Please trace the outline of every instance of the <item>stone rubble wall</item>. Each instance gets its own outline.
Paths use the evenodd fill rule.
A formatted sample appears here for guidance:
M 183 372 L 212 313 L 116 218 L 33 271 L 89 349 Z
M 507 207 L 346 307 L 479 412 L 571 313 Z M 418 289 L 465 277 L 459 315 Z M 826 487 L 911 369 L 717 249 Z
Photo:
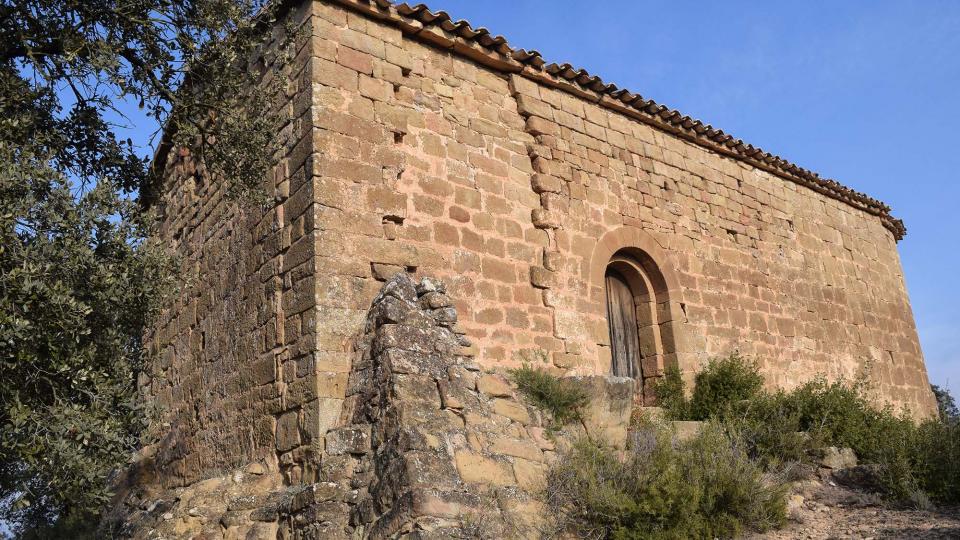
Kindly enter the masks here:
M 151 432 L 158 441 L 140 454 L 157 474 L 151 480 L 168 488 L 190 485 L 256 461 L 270 464 L 311 434 L 308 428 L 291 444 L 290 419 L 319 414 L 319 401 L 309 399 L 315 379 L 309 367 L 314 355 L 315 285 L 311 234 L 313 214 L 304 202 L 312 199 L 312 184 L 308 182 L 310 130 L 304 119 L 309 113 L 309 5 L 288 13 L 295 37 L 285 35 L 282 22 L 275 28 L 264 57 L 280 62 L 279 48 L 289 43 L 295 58 L 279 68 L 287 83 L 277 105 L 286 122 L 278 136 L 283 141 L 283 156 L 263 187 L 276 203 L 263 208 L 227 197 L 227 182 L 211 177 L 184 149 L 172 148 L 164 164 L 165 178 L 155 207 L 160 221 L 160 236 L 180 263 L 179 292 L 144 339 L 155 362 L 139 381 L 142 393 L 160 415 Z
M 625 449 L 633 400 L 633 383 L 631 379 L 590 376 L 578 378 L 592 397 L 581 424 L 555 427 L 548 432 L 549 419 L 519 396 L 513 384 L 501 374 L 482 371 L 470 355 L 467 339 L 456 325 L 457 313 L 441 282 L 425 277 L 417 284 L 403 271 L 388 280 L 370 308 L 363 335 L 356 340 L 348 393 L 337 425 L 325 434 L 325 448 L 315 456 L 317 481 L 284 487 L 279 469 L 255 463 L 231 473 L 151 496 L 142 492 L 125 500 L 122 536 L 141 538 L 279 538 L 284 540 L 354 538 L 535 538 L 550 528 L 549 512 L 538 500 L 547 467 L 564 443 L 584 435 Z

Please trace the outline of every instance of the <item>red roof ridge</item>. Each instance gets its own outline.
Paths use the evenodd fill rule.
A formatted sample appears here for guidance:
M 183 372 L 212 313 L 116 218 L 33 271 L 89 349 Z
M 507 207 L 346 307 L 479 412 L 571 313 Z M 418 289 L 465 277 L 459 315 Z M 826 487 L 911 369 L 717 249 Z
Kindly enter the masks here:
M 547 63 L 537 50 L 513 49 L 501 35 L 493 35 L 485 27 L 474 28 L 465 20 L 454 21 L 445 11 L 432 11 L 424 4 L 395 3 L 390 0 L 333 0 L 337 3 L 400 27 L 403 32 L 420 38 L 434 45 L 449 49 L 498 70 L 518 74 L 587 99 L 717 152 L 742 161 L 879 217 L 884 226 L 899 240 L 907 233 L 903 222 L 890 214 L 890 207 L 882 202 L 802 167 L 675 110 L 609 83 L 583 69 L 567 64 Z

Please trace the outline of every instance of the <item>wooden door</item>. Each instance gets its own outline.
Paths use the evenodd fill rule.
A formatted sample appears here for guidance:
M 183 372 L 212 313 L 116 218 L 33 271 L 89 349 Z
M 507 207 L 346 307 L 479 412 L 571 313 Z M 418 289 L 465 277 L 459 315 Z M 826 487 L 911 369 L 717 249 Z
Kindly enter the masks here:
M 636 306 L 633 295 L 626 281 L 617 273 L 613 271 L 608 271 L 605 279 L 608 322 L 612 360 L 612 374 L 616 376 L 640 378 L 640 359 L 638 327 L 636 315 Z

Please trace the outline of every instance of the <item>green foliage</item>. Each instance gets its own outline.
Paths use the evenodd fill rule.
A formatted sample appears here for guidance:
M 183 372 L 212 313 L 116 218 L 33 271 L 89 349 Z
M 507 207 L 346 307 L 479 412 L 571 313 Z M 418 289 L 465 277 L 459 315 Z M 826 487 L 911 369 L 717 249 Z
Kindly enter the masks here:
M 953 504 L 960 502 L 960 422 L 926 421 L 916 428 L 908 442 L 907 459 L 912 469 L 913 476 L 918 479 L 917 487 L 927 494 L 932 501 Z
M 708 418 L 722 416 L 741 401 L 755 397 L 763 388 L 763 379 L 756 364 L 741 357 L 737 352 L 725 358 L 711 360 L 703 370 L 696 375 L 694 391 L 689 403 L 690 420 L 704 420 Z
M 960 422 L 960 412 L 953 397 L 947 390 L 936 385 L 931 385 L 931 389 L 934 394 L 938 407 L 938 411 L 940 419 L 945 422 Z
M 532 402 L 539 407 L 551 413 L 555 423 L 562 425 L 580 419 L 582 410 L 589 402 L 589 396 L 576 382 L 569 379 L 554 376 L 541 369 L 532 367 L 526 363 L 520 368 L 510 371 L 511 379 L 517 384 L 520 391 Z
M 55 130 L 67 145 L 73 146 L 75 163 L 96 163 L 114 151 L 127 168 L 115 178 L 124 189 L 144 188 L 148 173 L 144 163 L 127 143 L 115 145 L 115 127 L 104 120 L 104 112 L 114 112 L 117 100 L 133 101 L 169 133 L 174 144 L 188 147 L 210 173 L 226 180 L 231 193 L 249 193 L 257 190 L 273 163 L 272 154 L 278 147 L 274 137 L 282 121 L 271 101 L 281 89 L 276 83 L 261 84 L 269 70 L 262 66 L 248 66 L 248 62 L 271 36 L 263 28 L 274 20 L 278 3 L 261 0 L 187 0 L 179 2 L 160 0 L 67 0 L 56 2 L 38 2 L 31 0 L 7 0 L 0 6 L 0 39 L 3 45 L 0 66 L 5 78 L 16 79 L 41 99 L 17 100 L 17 107 L 34 100 L 46 122 L 20 125 L 18 131 Z M 67 164 L 55 163 L 55 167 L 65 171 Z M 108 142 L 107 152 L 98 146 Z M 11 137 L 9 141 L 31 141 Z
M 136 447 L 147 417 L 136 400 L 136 381 L 145 364 L 140 338 L 174 274 L 172 262 L 150 239 L 152 220 L 142 200 L 152 182 L 148 162 L 122 133 L 124 127 L 115 105 L 120 99 L 136 103 L 171 134 L 169 142 L 186 146 L 200 162 L 199 170 L 225 181 L 229 192 L 240 195 L 256 192 L 275 160 L 280 118 L 272 101 L 279 94 L 278 77 L 262 65 L 249 70 L 247 60 L 272 36 L 262 30 L 275 11 L 254 0 L 69 0 L 50 2 L 7 0 L 0 4 L 0 352 L 0 516 L 23 536 L 76 536 L 42 531 L 75 530 L 108 499 L 105 479 Z
M 685 386 L 680 369 L 674 366 L 667 369 L 664 376 L 655 383 L 655 392 L 659 406 L 663 408 L 669 417 L 676 420 L 702 420 L 715 417 L 723 417 L 742 402 L 761 394 L 763 379 L 756 364 L 735 353 L 725 358 L 714 359 L 696 376 L 693 394 L 688 398 L 685 392 Z
M 682 374 L 679 368 L 674 365 L 666 369 L 664 376 L 659 378 L 655 383 L 654 388 L 654 392 L 657 398 L 657 403 L 664 410 L 667 417 L 677 420 L 685 420 L 691 418 L 689 402 L 685 393 L 685 384 L 682 378 Z
M 938 420 L 928 420 L 918 425 L 908 418 L 896 416 L 890 408 L 877 409 L 871 402 L 862 383 L 847 384 L 842 381 L 830 383 L 818 378 L 788 393 L 781 392 L 767 399 L 774 407 L 757 406 L 740 414 L 742 421 L 755 427 L 767 423 L 780 422 L 780 438 L 799 431 L 808 433 L 807 455 L 815 455 L 816 450 L 825 446 L 851 447 L 863 463 L 877 464 L 878 482 L 888 496 L 896 500 L 919 503 L 928 498 L 936 502 L 953 503 L 960 501 L 960 430 L 956 425 Z M 794 458 L 786 444 L 757 446 L 765 456 L 783 459 L 785 455 Z
M 169 282 L 169 262 L 154 245 L 144 239 L 145 233 L 136 203 L 119 198 L 106 180 L 81 196 L 75 196 L 65 181 L 24 168 L 7 167 L 11 162 L 0 158 L 0 342 L 0 425 L 0 498 L 10 505 L 1 508 L 6 519 L 25 524 L 44 524 L 70 508 L 95 508 L 107 498 L 103 479 L 134 450 L 146 417 L 135 396 L 136 375 L 143 369 L 142 330 L 156 307 L 156 300 Z
M 785 487 L 764 474 L 748 457 L 736 433 L 728 431 L 718 424 L 708 424 L 698 437 L 684 443 L 674 444 L 668 431 L 654 430 L 645 433 L 648 443 L 641 445 L 624 458 L 611 449 L 582 439 L 561 456 L 548 472 L 545 494 L 548 506 L 556 510 L 559 517 L 558 526 L 583 537 L 605 537 L 621 539 L 661 538 L 666 539 L 732 537 L 746 528 L 762 531 L 781 525 L 785 519 Z
M 729 410 L 724 420 L 728 425 L 735 426 L 739 431 L 750 449 L 751 455 L 769 468 L 775 468 L 785 463 L 798 462 L 810 462 L 819 448 L 825 446 L 818 432 L 809 432 L 802 429 L 801 413 L 785 393 L 780 391 L 771 394 L 761 393 L 748 401 L 739 403 L 735 410 Z
M 668 398 L 660 401 L 670 417 L 678 419 L 714 419 L 737 431 L 747 446 L 752 457 L 771 469 L 790 462 L 812 462 L 826 446 L 851 447 L 863 463 L 875 464 L 880 486 L 893 499 L 919 503 L 928 498 L 936 502 L 953 503 L 960 501 L 960 428 L 955 421 L 929 420 L 919 425 L 907 418 L 899 417 L 889 408 L 878 408 L 871 402 L 865 382 L 829 381 L 822 378 L 812 380 L 790 391 L 762 392 L 753 375 L 759 376 L 755 365 L 735 357 L 712 364 L 698 378 L 691 400 L 683 399 L 683 385 L 678 373 L 661 384 Z M 701 392 L 700 383 L 707 380 L 710 384 Z M 727 365 L 739 361 L 739 366 Z M 692 404 L 699 400 L 699 408 Z

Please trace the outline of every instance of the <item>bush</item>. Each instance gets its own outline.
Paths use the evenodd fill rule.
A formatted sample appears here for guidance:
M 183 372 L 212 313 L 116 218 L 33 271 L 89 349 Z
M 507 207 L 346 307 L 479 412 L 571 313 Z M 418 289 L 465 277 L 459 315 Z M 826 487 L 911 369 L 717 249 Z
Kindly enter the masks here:
M 555 423 L 562 425 L 580 419 L 582 410 L 589 402 L 589 396 L 575 381 L 554 376 L 541 369 L 524 364 L 521 368 L 509 371 L 511 379 L 517 384 L 520 392 L 537 406 L 551 413 Z
M 960 424 L 954 422 L 932 421 L 923 422 L 917 429 L 909 445 L 911 466 L 918 485 L 933 501 L 944 503 L 960 503 Z
M 763 387 L 763 379 L 756 364 L 741 357 L 737 352 L 728 357 L 713 360 L 696 376 L 694 391 L 689 404 L 689 414 L 691 420 L 704 420 L 708 418 L 724 416 L 741 401 L 753 398 L 759 394 Z
M 775 393 L 762 393 L 750 400 L 740 403 L 724 420 L 740 432 L 752 456 L 771 469 L 792 462 L 804 463 L 809 462 L 818 449 L 824 446 L 820 432 L 811 433 L 802 429 L 801 414 L 785 392 L 779 391 Z
M 737 431 L 745 444 L 751 457 L 770 469 L 792 462 L 813 462 L 825 446 L 851 447 L 862 462 L 876 465 L 877 483 L 890 498 L 922 505 L 926 499 L 941 503 L 960 502 L 960 426 L 952 420 L 930 420 L 918 426 L 911 419 L 898 417 L 890 407 L 877 409 L 868 397 L 866 384 L 861 381 L 848 382 L 842 380 L 829 383 L 823 378 L 814 379 L 790 391 L 763 392 L 757 381 L 759 375 L 756 365 L 735 355 L 712 363 L 696 378 L 697 385 L 689 401 L 684 396 L 684 386 L 678 370 L 669 371 L 656 388 L 669 418 L 700 420 L 712 418 Z M 948 396 L 939 399 L 946 403 Z
M 960 412 L 953 397 L 946 388 L 942 388 L 937 385 L 931 385 L 931 389 L 937 402 L 940 421 L 954 423 L 960 421 Z
M 701 538 L 730 537 L 747 528 L 763 531 L 782 524 L 785 519 L 785 487 L 767 476 L 747 455 L 737 435 L 716 424 L 708 424 L 699 436 L 685 443 L 674 444 L 670 433 L 661 429 L 650 433 L 650 443 L 635 449 L 623 459 L 613 450 L 582 439 L 562 455 L 548 472 L 546 495 L 548 505 L 558 511 L 561 529 L 582 536 L 622 539 L 657 538 Z
M 666 416 L 671 419 L 678 420 L 686 420 L 690 418 L 689 403 L 685 395 L 685 386 L 681 372 L 678 367 L 674 366 L 666 369 L 664 376 L 655 381 L 654 392 L 657 398 L 658 405 L 663 409 Z
M 667 369 L 664 376 L 657 381 L 654 388 L 659 406 L 663 408 L 669 418 L 676 420 L 702 420 L 725 417 L 743 401 L 753 398 L 761 394 L 763 385 L 763 379 L 756 364 L 743 358 L 737 352 L 725 358 L 715 359 L 710 361 L 703 371 L 696 375 L 693 395 L 688 399 L 685 393 L 685 385 L 679 368 L 673 367 Z

